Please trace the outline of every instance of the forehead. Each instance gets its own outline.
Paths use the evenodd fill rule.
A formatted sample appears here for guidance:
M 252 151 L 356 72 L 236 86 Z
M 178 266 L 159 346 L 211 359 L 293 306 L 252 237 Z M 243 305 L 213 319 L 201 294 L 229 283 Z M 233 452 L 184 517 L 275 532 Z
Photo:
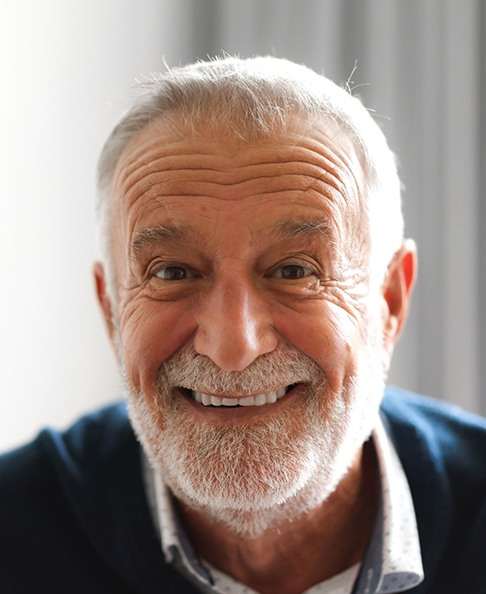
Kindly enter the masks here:
M 139 227 L 165 223 L 164 218 L 184 216 L 210 216 L 213 211 L 229 212 L 234 221 L 244 211 L 253 213 L 255 226 L 259 222 L 257 213 L 264 217 L 277 211 L 286 212 L 286 218 L 294 216 L 299 219 L 307 215 L 316 218 L 321 214 L 323 219 L 328 219 L 331 226 L 344 226 L 361 215 L 363 175 L 358 156 L 350 140 L 331 123 L 300 126 L 296 119 L 285 131 L 270 138 L 249 142 L 242 140 L 237 134 L 223 130 L 198 130 L 189 132 L 172 129 L 163 121 L 154 122 L 130 142 L 120 157 L 113 179 L 112 197 L 117 227 L 130 235 Z

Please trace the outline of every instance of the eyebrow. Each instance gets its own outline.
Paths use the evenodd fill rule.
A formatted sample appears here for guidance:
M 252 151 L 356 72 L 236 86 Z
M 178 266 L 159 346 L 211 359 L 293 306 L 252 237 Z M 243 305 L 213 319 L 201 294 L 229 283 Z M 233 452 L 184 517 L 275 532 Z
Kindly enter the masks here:
M 173 242 L 180 241 L 189 237 L 194 238 L 198 233 L 192 227 L 167 224 L 163 224 L 137 231 L 130 247 L 132 253 L 139 253 L 147 246 L 151 245 L 158 242 Z M 322 219 L 314 220 L 301 220 L 303 221 L 289 219 L 277 223 L 273 228 L 273 234 L 279 235 L 287 239 L 292 239 L 304 235 L 321 235 L 325 237 L 329 237 L 329 231 L 330 227 L 328 223 Z
M 194 230 L 186 226 L 179 226 L 168 224 L 157 225 L 157 226 L 139 230 L 136 233 L 130 247 L 133 253 L 137 253 L 147 246 L 159 242 L 174 242 L 179 241 L 187 236 L 194 235 Z
M 312 220 L 285 220 L 278 223 L 273 227 L 273 232 L 286 238 L 291 239 L 304 235 L 321 235 L 325 237 L 329 237 L 330 226 L 328 222 L 322 219 Z

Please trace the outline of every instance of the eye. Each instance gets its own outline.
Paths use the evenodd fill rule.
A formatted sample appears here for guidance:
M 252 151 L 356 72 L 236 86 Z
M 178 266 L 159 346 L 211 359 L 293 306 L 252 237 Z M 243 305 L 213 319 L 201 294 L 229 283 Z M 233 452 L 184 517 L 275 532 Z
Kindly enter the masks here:
M 277 268 L 273 270 L 273 276 L 284 279 L 289 280 L 295 280 L 307 277 L 315 273 L 309 268 L 302 265 L 294 264 L 288 264 L 286 265 L 282 265 Z
M 177 281 L 195 277 L 191 270 L 183 266 L 167 266 L 157 270 L 154 275 L 156 278 L 167 281 Z

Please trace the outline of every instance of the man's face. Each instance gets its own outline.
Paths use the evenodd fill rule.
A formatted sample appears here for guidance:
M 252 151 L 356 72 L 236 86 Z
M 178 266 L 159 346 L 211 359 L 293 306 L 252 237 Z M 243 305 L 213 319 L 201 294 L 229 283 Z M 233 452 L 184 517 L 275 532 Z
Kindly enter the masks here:
M 252 143 L 239 142 L 226 133 L 204 133 L 183 137 L 159 125 L 146 129 L 125 150 L 115 172 L 113 214 L 113 264 L 118 297 L 114 312 L 119 352 L 128 389 L 131 418 L 153 463 L 157 465 L 178 497 L 229 524 L 235 513 L 272 509 L 284 516 L 294 514 L 328 497 L 349 468 L 374 425 L 383 383 L 382 328 L 383 296 L 369 294 L 367 228 L 360 206 L 361 168 L 352 147 L 329 126 L 321 125 L 300 135 L 298 123 L 281 138 Z

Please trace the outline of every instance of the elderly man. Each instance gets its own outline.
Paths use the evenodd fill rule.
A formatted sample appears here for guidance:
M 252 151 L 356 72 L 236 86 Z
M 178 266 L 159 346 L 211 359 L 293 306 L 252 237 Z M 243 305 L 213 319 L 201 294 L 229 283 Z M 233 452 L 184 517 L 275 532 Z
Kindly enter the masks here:
M 381 132 L 360 102 L 325 78 L 292 63 L 272 58 L 226 59 L 176 69 L 157 77 L 113 132 L 101 156 L 99 172 L 99 222 L 104 260 L 94 268 L 98 296 L 126 389 L 128 417 L 122 404 L 84 418 L 64 434 L 46 430 L 34 443 L 4 457 L 0 477 L 0 527 L 2 535 L 1 592 L 166 593 L 213 592 L 277 594 L 324 593 L 477 593 L 485 591 L 486 496 L 486 424 L 481 419 L 384 386 L 393 350 L 406 318 L 416 268 L 415 245 L 403 237 L 399 181 L 392 155 Z

